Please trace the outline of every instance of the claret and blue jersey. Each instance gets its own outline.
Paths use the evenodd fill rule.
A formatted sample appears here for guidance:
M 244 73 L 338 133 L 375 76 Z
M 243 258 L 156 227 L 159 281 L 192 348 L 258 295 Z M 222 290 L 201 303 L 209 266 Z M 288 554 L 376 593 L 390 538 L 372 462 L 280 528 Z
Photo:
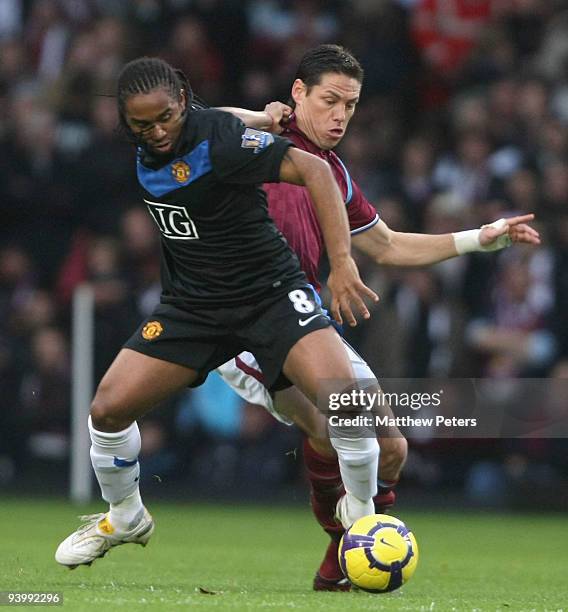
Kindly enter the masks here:
M 302 270 L 306 273 L 309 282 L 319 290 L 319 265 L 325 247 L 318 219 L 308 190 L 304 187 L 284 183 L 263 185 L 268 197 L 269 213 L 299 259 Z M 296 123 L 293 119 L 282 134 L 299 148 L 320 157 L 328 162 L 342 193 L 346 206 L 352 235 L 368 230 L 379 222 L 379 216 L 376 210 L 365 198 L 356 182 L 352 180 L 346 167 L 337 155 L 332 151 L 322 150 L 309 140 L 299 129 Z

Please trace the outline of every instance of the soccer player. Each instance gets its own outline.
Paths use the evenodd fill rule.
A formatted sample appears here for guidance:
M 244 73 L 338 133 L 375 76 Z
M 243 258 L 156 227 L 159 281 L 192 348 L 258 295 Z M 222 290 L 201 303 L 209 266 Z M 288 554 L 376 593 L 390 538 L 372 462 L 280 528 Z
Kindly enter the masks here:
M 354 373 L 341 341 L 300 268 L 297 259 L 269 217 L 261 182 L 283 181 L 307 187 L 314 204 L 332 266 L 328 282 L 331 290 L 333 317 L 356 324 L 352 304 L 369 317 L 363 298 L 379 299 L 361 281 L 350 251 L 350 238 L 344 202 L 328 165 L 317 157 L 292 146 L 289 140 L 247 127 L 230 113 L 196 107 L 187 77 L 157 58 L 140 58 L 127 64 L 119 75 L 117 97 L 120 123 L 137 145 L 136 171 L 143 199 L 160 232 L 162 255 L 162 302 L 126 343 L 100 382 L 91 407 L 88 425 L 92 444 L 90 454 L 103 499 L 110 503 L 109 512 L 93 516 L 60 544 L 54 556 L 59 563 L 72 568 L 103 556 L 111 547 L 126 543 L 147 544 L 155 524 L 142 502 L 138 485 L 140 436 L 136 420 L 175 391 L 202 383 L 209 372 L 244 350 L 255 353 L 269 389 L 292 383 L 314 402 L 321 379 L 330 378 L 356 385 Z M 344 439 L 340 436 L 334 444 L 350 493 L 342 506 L 342 519 L 345 524 L 372 512 L 379 452 L 377 440 L 363 437 Z
M 257 113 L 228 107 L 249 125 L 280 131 L 300 149 L 314 154 L 328 163 L 341 190 L 349 220 L 353 245 L 381 264 L 404 266 L 427 265 L 469 252 L 499 250 L 515 242 L 539 244 L 538 233 L 526 224 L 534 215 L 503 219 L 483 228 L 442 235 L 411 234 L 393 231 L 381 220 L 333 149 L 342 139 L 359 100 L 363 78 L 363 70 L 356 58 L 341 46 L 321 45 L 305 53 L 290 91 L 294 109 L 279 103 L 268 104 L 264 112 Z M 303 444 L 304 458 L 311 487 L 311 505 L 318 521 L 332 538 L 314 580 L 314 590 L 346 590 L 350 587 L 343 577 L 337 558 L 338 542 L 345 528 L 336 518 L 336 507 L 349 487 L 341 478 L 343 473 L 326 432 L 325 417 L 296 389 L 288 389 L 271 394 L 262 383 L 263 372 L 252 354 L 248 351 L 220 367 L 218 372 L 245 400 L 261 405 L 283 422 L 296 423 L 307 436 Z M 310 283 L 318 288 L 318 268 L 324 247 L 322 232 L 310 194 L 304 187 L 282 183 L 265 185 L 270 214 L 297 255 Z M 407 444 L 397 430 L 380 434 L 379 487 L 375 502 L 376 512 L 385 511 L 394 501 L 394 488 L 406 457 Z M 358 379 L 376 379 L 366 363 L 352 348 L 344 344 Z

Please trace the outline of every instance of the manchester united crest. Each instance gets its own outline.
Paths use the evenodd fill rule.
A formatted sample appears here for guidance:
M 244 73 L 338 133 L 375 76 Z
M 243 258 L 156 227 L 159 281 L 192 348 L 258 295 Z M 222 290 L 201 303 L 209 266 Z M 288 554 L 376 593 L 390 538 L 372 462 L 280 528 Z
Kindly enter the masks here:
M 171 165 L 173 177 L 177 182 L 182 184 L 187 182 L 190 176 L 191 171 L 189 166 L 186 162 L 182 161 L 177 161 Z
M 158 321 L 149 321 L 143 328 L 141 333 L 142 337 L 146 340 L 153 340 L 160 336 L 163 332 L 163 328 L 162 324 Z

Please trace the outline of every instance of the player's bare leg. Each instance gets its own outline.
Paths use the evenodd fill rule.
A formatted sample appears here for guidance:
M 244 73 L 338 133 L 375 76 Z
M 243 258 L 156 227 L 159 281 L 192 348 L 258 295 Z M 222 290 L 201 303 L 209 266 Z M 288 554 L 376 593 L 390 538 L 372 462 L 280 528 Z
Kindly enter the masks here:
M 118 355 L 101 381 L 92 404 L 89 428 L 92 443 L 91 450 L 91 461 L 104 498 L 111 505 L 108 513 L 85 517 L 86 523 L 62 542 L 58 548 L 55 557 L 58 562 L 71 568 L 81 564 L 90 565 L 94 559 L 104 556 L 111 547 L 126 543 L 137 543 L 145 546 L 153 532 L 154 526 L 152 518 L 143 505 L 139 490 L 139 473 L 138 454 L 140 450 L 140 435 L 136 420 L 174 392 L 180 390 L 193 382 L 197 375 L 194 371 L 183 366 L 167 362 L 124 348 Z

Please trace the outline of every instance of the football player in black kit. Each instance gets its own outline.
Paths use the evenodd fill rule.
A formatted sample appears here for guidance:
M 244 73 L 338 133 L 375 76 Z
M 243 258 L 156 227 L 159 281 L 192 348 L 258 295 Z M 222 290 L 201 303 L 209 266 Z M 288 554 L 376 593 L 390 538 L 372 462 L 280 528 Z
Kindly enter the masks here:
M 137 144 L 136 170 L 144 201 L 161 234 L 163 289 L 159 306 L 126 343 L 102 379 L 92 404 L 88 425 L 91 438 L 91 461 L 104 498 L 110 505 L 108 512 L 93 516 L 59 545 L 55 559 L 64 566 L 89 565 L 115 545 L 130 543 L 147 544 L 155 526 L 142 502 L 138 488 L 140 436 L 136 420 L 175 391 L 202 383 L 209 372 L 244 350 L 253 352 L 262 368 L 267 387 L 274 389 L 293 383 L 315 403 L 321 379 L 334 379 L 354 386 L 356 382 L 347 353 L 294 255 L 268 215 L 262 183 L 282 181 L 307 186 L 316 209 L 330 262 L 328 285 L 332 295 L 331 310 L 335 320 L 356 324 L 351 303 L 367 318 L 369 314 L 362 296 L 377 301 L 377 296 L 363 284 L 350 254 L 350 235 L 344 203 L 328 164 L 277 136 L 247 127 L 232 115 L 218 110 L 197 108 L 185 75 L 156 58 L 140 58 L 126 65 L 119 76 L 117 98 L 121 125 Z M 379 450 L 376 439 L 348 431 L 333 438 L 346 491 L 337 508 L 338 520 L 347 527 L 359 517 L 373 513 Z

